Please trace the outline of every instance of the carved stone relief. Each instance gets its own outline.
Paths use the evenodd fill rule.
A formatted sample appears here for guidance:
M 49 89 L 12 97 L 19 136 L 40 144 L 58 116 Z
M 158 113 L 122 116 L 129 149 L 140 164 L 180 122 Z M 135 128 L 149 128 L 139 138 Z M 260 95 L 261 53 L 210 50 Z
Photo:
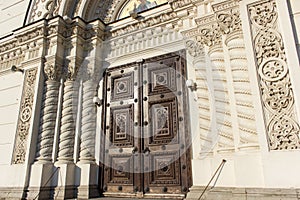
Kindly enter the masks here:
M 238 5 L 239 3 L 233 0 L 232 3 L 232 4 L 224 6 L 224 5 L 217 6 L 213 7 L 215 12 L 216 12 L 216 20 L 217 20 L 220 27 L 221 32 L 227 34 L 234 32 L 241 31 L 242 25 L 241 23 L 240 12 Z M 229 7 L 230 5 L 230 9 L 222 10 L 220 10 L 224 8 L 222 7 Z
M 200 45 L 198 44 L 200 43 L 198 43 L 193 40 L 187 40 L 185 43 L 185 45 L 186 49 L 191 56 L 195 57 L 204 56 L 204 47 Z
M 197 36 L 197 40 L 200 44 L 205 45 L 209 47 L 218 46 L 216 45 L 221 45 L 222 39 L 222 35 L 221 33 L 219 24 L 217 22 L 214 14 L 207 16 L 196 20 L 196 22 L 199 27 L 199 36 Z
M 267 131 L 270 149 L 273 150 L 292 149 L 296 149 L 300 148 L 299 131 L 300 127 L 296 119 L 296 114 L 294 106 L 295 101 L 287 63 L 286 60 L 285 49 L 281 35 L 278 26 L 278 15 L 276 3 L 274 0 L 269 1 L 265 1 L 253 4 L 248 7 L 248 11 L 250 16 L 251 25 L 255 51 L 256 55 L 258 73 L 260 80 L 260 86 L 261 92 Z
M 190 0 L 168 0 L 168 1 L 172 8 L 172 9 L 176 10 L 175 9 L 181 8 L 188 5 L 192 3 L 192 1 Z
M 29 22 L 33 22 L 38 20 L 39 19 L 46 18 L 48 19 L 54 16 L 58 15 L 58 13 L 61 3 L 62 0 L 57 0 L 59 1 L 53 0 L 36 0 L 33 5 L 30 17 Z
M 32 112 L 34 99 L 35 90 L 35 86 L 37 71 L 36 67 L 35 69 L 31 69 L 26 71 L 26 76 L 24 85 L 23 90 L 22 101 L 20 109 L 20 113 L 18 121 L 16 138 L 15 140 L 15 144 L 13 158 L 13 164 L 21 164 L 25 162 L 27 146 L 27 141 L 30 128 L 30 120 L 32 116 Z

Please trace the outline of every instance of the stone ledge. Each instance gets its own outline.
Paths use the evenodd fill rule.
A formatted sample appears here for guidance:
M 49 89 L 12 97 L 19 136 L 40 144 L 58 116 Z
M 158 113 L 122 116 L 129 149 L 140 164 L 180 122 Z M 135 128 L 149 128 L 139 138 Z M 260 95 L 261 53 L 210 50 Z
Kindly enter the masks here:
M 23 199 L 25 198 L 26 190 L 22 187 L 0 187 L 0 198 L 1 200 L 4 199 Z
M 79 186 L 78 189 L 78 194 L 77 198 L 79 199 L 83 199 L 96 198 L 100 196 L 99 186 L 97 185 L 92 185 L 90 186 Z
M 36 187 L 29 187 L 27 191 L 26 199 L 53 199 L 54 191 L 55 187 L 40 187 L 42 188 Z
M 218 187 L 210 189 L 210 186 L 200 200 L 283 200 L 281 199 L 288 200 L 300 200 L 300 188 L 296 189 L 272 188 L 246 188 L 224 187 Z M 187 195 L 186 200 L 199 200 L 200 197 L 205 187 L 203 186 L 193 186 L 190 191 Z

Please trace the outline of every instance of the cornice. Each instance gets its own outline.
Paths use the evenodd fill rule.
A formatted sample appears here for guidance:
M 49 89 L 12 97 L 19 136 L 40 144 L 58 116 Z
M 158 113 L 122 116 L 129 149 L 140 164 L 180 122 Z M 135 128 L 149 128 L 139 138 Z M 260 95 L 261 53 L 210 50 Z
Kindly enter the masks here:
M 241 0 L 226 0 L 228 1 L 219 2 L 221 3 L 216 3 L 212 4 L 212 8 L 215 13 L 221 12 L 223 11 L 227 11 L 233 8 L 234 8 L 238 7 Z
M 175 10 L 181 8 L 181 9 L 193 3 L 192 2 L 191 0 L 169 0 L 168 2 L 173 10 Z
M 181 31 L 182 36 L 183 34 L 184 39 L 191 39 L 197 37 L 200 33 L 200 32 L 198 27 L 196 27 L 186 30 Z
M 201 17 L 195 19 L 196 24 L 201 28 L 201 26 L 208 26 L 212 24 L 216 23 L 216 19 L 214 14 L 210 13 L 210 14 L 205 15 Z
M 111 37 L 116 37 L 142 29 L 164 23 L 169 21 L 176 20 L 177 16 L 175 12 L 171 11 L 167 11 L 169 12 L 161 13 L 158 15 L 142 19 L 134 23 L 128 24 L 125 26 L 119 28 L 113 29 L 110 31 Z

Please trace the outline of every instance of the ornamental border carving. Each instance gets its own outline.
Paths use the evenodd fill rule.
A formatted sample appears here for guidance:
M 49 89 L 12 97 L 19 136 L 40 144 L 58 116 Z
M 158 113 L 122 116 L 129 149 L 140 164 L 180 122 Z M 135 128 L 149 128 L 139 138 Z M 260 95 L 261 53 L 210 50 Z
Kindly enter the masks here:
M 278 17 L 277 8 L 275 0 L 266 0 L 248 5 L 248 13 L 250 18 L 252 37 L 254 44 L 254 51 L 256 55 L 257 68 L 260 84 L 260 90 L 262 98 L 264 114 L 266 125 L 268 141 L 270 150 L 296 149 L 300 149 L 300 142 L 299 135 L 300 127 L 296 117 L 295 102 L 290 76 L 285 53 L 285 49 L 281 33 L 278 29 Z
M 111 36 L 114 37 L 120 36 L 132 32 L 143 29 L 147 27 L 153 26 L 164 22 L 176 20 L 176 13 L 172 11 L 171 12 L 163 13 L 159 15 L 148 18 L 129 25 L 121 28 L 116 29 L 111 31 Z
M 33 68 L 26 71 L 25 77 L 25 82 L 23 87 L 23 91 L 18 121 L 17 130 L 14 148 L 13 159 L 12 163 L 15 164 L 22 164 L 25 162 L 26 156 L 27 144 L 28 136 L 30 129 L 30 119 L 32 118 L 33 104 L 34 100 L 37 70 L 37 68 Z

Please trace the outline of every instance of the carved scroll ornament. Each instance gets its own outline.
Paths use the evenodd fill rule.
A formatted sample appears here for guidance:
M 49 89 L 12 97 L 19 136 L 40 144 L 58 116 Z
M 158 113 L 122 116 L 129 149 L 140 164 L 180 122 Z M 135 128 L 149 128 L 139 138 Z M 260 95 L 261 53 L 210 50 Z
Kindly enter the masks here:
M 258 72 L 260 80 L 260 87 L 263 100 L 264 112 L 266 121 L 269 144 L 271 150 L 294 149 L 300 148 L 299 132 L 300 128 L 296 119 L 295 104 L 294 106 L 295 101 L 291 82 L 288 67 L 286 60 L 285 50 L 281 34 L 278 29 L 278 16 L 276 4 L 274 0 L 253 4 L 247 8 L 250 15 L 251 24 L 257 62 Z

